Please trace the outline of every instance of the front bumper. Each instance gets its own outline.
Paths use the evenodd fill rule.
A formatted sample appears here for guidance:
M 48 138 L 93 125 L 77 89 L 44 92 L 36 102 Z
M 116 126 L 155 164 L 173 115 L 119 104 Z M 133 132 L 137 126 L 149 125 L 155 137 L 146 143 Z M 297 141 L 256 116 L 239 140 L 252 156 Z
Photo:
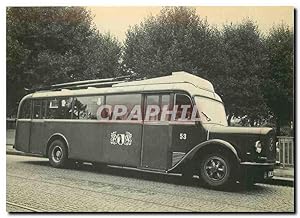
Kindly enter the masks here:
M 243 175 L 247 176 L 248 177 L 252 177 L 254 181 L 258 182 L 261 181 L 268 179 L 271 179 L 273 176 L 274 166 L 275 168 L 276 163 L 266 163 L 248 162 L 241 162 L 240 164 Z
M 265 163 L 251 162 L 241 162 L 240 165 L 245 166 L 255 166 L 260 167 L 273 166 L 273 167 L 277 164 L 275 163 Z

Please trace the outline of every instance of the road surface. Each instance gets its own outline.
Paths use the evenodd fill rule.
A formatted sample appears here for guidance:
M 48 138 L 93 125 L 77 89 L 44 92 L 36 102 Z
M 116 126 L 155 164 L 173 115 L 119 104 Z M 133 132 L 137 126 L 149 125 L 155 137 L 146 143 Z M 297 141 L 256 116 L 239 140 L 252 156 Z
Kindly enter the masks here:
M 259 184 L 248 190 L 237 188 L 231 191 L 222 191 L 210 190 L 200 186 L 195 179 L 187 183 L 177 176 L 163 175 L 113 168 L 106 168 L 102 170 L 96 170 L 91 166 L 86 166 L 74 169 L 56 169 L 49 166 L 47 159 L 34 157 L 13 155 L 7 155 L 7 212 L 41 212 L 45 211 L 50 212 L 76 212 L 80 211 L 85 212 L 130 212 L 294 212 L 294 188 L 290 187 L 278 186 Z

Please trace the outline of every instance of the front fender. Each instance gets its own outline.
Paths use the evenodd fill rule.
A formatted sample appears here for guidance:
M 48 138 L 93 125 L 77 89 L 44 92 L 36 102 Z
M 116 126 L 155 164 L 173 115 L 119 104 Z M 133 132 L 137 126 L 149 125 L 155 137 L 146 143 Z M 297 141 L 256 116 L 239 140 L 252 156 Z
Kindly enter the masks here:
M 240 163 L 241 161 L 236 150 L 233 145 L 232 146 L 229 142 L 219 139 L 213 139 L 206 141 L 199 144 L 193 148 L 187 153 L 186 153 L 182 159 L 171 168 L 168 170 L 166 171 L 172 173 L 172 172 L 176 172 L 178 169 L 179 168 L 186 163 L 186 161 L 193 159 L 198 150 L 206 146 L 208 146 L 212 144 L 217 145 L 219 145 L 228 149 L 232 151 L 233 155 L 235 156 L 237 161 Z

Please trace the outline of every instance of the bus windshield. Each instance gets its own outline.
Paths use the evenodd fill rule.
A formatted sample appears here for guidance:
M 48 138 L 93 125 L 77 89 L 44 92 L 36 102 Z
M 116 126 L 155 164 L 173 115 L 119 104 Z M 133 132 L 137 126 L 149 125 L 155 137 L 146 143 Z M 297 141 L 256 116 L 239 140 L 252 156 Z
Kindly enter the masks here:
M 215 100 L 203 97 L 197 96 L 195 98 L 196 103 L 199 113 L 202 123 L 207 124 L 207 123 L 212 124 L 217 124 L 225 126 L 229 125 L 227 123 L 226 115 L 225 111 L 224 106 L 222 103 Z

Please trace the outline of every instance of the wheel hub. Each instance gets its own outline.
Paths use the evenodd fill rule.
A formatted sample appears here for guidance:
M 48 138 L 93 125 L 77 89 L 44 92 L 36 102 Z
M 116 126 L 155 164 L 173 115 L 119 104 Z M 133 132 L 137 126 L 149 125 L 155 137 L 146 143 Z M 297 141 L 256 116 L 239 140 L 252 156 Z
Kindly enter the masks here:
M 61 151 L 57 151 L 56 153 L 56 157 L 59 158 L 61 157 Z
M 60 162 L 63 155 L 63 152 L 61 147 L 59 146 L 55 146 L 52 152 L 52 158 L 54 162 Z
M 227 167 L 226 163 L 222 158 L 215 156 L 213 157 L 208 158 L 204 165 L 204 169 L 205 173 L 210 180 L 218 181 L 223 180 L 227 173 Z

